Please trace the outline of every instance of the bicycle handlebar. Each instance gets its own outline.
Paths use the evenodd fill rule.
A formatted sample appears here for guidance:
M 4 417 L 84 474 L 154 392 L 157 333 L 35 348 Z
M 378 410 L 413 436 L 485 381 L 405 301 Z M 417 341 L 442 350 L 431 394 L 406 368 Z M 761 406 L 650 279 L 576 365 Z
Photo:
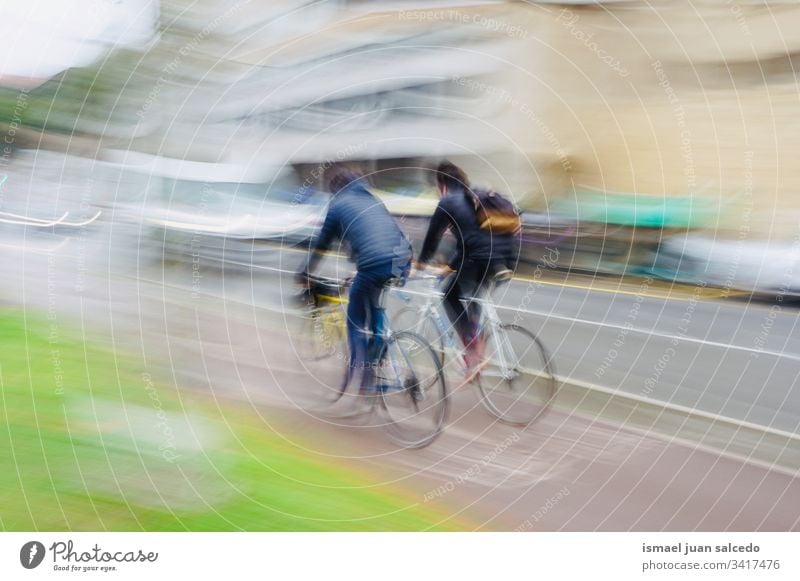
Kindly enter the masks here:
M 444 278 L 443 274 L 420 273 L 410 274 L 407 280 L 411 281 L 418 280 L 440 280 Z
M 435 267 L 427 266 L 421 270 L 415 269 L 412 270 L 407 280 L 443 280 L 454 271 L 446 267 Z

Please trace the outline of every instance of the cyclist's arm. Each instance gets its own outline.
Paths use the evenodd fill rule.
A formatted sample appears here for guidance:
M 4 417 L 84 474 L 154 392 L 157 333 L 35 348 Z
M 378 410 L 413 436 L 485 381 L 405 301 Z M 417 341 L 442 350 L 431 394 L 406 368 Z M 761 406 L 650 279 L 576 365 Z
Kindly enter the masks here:
M 340 221 L 337 213 L 333 207 L 330 207 L 327 214 L 320 232 L 312 244 L 308 259 L 302 272 L 307 273 L 312 272 L 322 257 L 322 253 L 329 249 L 332 243 L 339 235 L 339 227 Z
M 418 257 L 417 261 L 420 266 L 424 266 L 431 258 L 435 252 L 449 224 L 448 213 L 443 209 L 441 201 L 437 207 L 432 217 L 422 248 Z

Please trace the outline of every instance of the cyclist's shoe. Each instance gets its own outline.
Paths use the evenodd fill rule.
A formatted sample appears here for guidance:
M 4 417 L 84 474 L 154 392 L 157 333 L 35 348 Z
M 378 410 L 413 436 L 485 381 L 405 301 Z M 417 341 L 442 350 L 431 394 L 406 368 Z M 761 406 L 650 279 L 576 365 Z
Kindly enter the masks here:
M 480 374 L 486 366 L 488 362 L 484 360 L 470 360 L 470 358 L 465 357 L 467 363 L 467 367 L 464 379 L 464 383 L 470 383 L 476 380 L 480 375 Z

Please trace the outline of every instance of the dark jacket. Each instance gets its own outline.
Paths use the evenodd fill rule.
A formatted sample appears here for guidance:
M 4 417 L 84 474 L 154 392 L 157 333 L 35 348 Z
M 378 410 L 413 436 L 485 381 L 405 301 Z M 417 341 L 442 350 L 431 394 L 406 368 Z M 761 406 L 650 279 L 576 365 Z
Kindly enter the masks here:
M 359 183 L 355 183 L 334 196 L 330 204 L 321 230 L 313 246 L 314 250 L 307 266 L 307 271 L 312 270 L 319 258 L 319 252 L 328 250 L 335 240 L 343 240 L 349 246 L 351 259 L 356 263 L 357 269 L 361 271 L 394 263 L 399 269 L 397 275 L 407 266 L 411 257 L 411 247 L 410 243 L 386 208 L 384 204 Z
M 448 226 L 450 227 L 457 243 L 457 251 L 448 264 L 451 268 L 458 270 L 463 260 L 490 261 L 502 261 L 507 268 L 515 268 L 518 251 L 518 237 L 513 235 L 494 235 L 480 227 L 471 195 L 463 190 L 458 190 L 449 193 L 441 199 L 432 217 L 419 257 L 419 262 L 425 263 L 429 261 L 435 252 Z

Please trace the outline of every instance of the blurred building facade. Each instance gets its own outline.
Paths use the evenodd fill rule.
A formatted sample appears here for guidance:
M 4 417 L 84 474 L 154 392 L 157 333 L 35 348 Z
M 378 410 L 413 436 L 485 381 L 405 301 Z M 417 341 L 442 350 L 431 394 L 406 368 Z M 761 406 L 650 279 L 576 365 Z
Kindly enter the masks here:
M 289 179 L 299 185 L 317 180 L 321 163 L 358 159 L 377 171 L 401 166 L 423 187 L 425 170 L 415 169 L 445 155 L 463 163 L 477 180 L 512 194 L 525 208 L 577 212 L 585 196 L 610 193 L 635 200 L 678 198 L 708 228 L 729 238 L 796 234 L 800 203 L 791 162 L 798 147 L 796 58 L 798 37 L 791 32 L 800 20 L 800 6 L 786 2 L 665 2 L 654 6 L 644 2 L 483 2 L 277 1 L 163 0 L 147 11 L 158 19 L 152 37 L 143 47 L 116 47 L 90 66 L 70 69 L 26 92 L 24 108 L 19 107 L 19 88 L 3 89 L 2 116 L 8 129 L 14 123 L 14 145 L 52 148 L 87 157 L 140 177 L 128 181 L 132 191 L 158 189 L 161 180 L 263 184 Z M 402 187 L 387 171 L 388 184 Z

